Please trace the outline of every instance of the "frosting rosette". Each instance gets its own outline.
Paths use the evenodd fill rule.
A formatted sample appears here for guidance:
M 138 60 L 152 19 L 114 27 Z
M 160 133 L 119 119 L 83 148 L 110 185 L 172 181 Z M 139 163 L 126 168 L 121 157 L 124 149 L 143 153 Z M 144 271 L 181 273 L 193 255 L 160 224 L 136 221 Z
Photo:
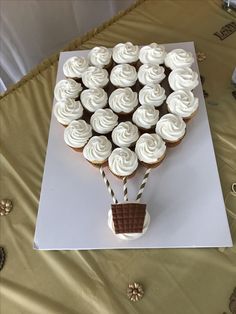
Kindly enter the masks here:
M 112 132 L 112 140 L 114 144 L 120 147 L 128 147 L 134 143 L 136 142 L 139 137 L 139 132 L 137 126 L 135 126 L 132 122 L 128 121 L 126 122 L 121 122 L 117 127 L 116 126 Z
M 152 43 L 149 45 L 144 46 L 140 49 L 139 56 L 139 60 L 144 64 L 152 64 L 156 65 L 163 64 L 165 59 L 166 55 L 165 47 L 163 45 L 159 45 L 156 43 Z
M 83 72 L 88 68 L 89 64 L 89 62 L 87 58 L 80 56 L 75 56 L 70 58 L 64 63 L 63 68 L 63 72 L 66 77 L 71 78 L 81 78 Z
M 179 140 L 185 135 L 186 125 L 182 118 L 176 115 L 169 113 L 170 114 L 166 114 L 163 116 L 161 118 L 157 123 L 156 128 L 156 133 L 161 136 L 163 140 L 170 142 L 175 142 Z
M 166 150 L 166 144 L 158 134 L 150 134 L 146 133 L 142 135 L 141 135 L 137 142 L 135 147 L 135 151 L 137 155 L 139 160 L 145 163 L 150 164 L 154 164 L 158 162 L 162 159 L 165 154 Z
M 129 63 L 133 63 L 137 61 L 139 57 L 139 47 L 136 45 L 134 45 L 130 42 L 126 42 L 128 43 L 120 43 L 116 45 L 113 49 L 113 55 L 112 53 L 113 59 L 114 61 L 119 64 Z
M 106 69 L 104 69 L 92 66 L 89 66 L 85 72 L 83 72 L 82 77 L 82 81 L 84 85 L 88 88 L 92 88 L 101 87 L 101 88 L 105 87 L 108 83 L 109 82 L 108 73 Z
M 92 129 L 90 125 L 83 120 L 74 120 L 65 128 L 64 133 L 64 139 L 67 145 L 74 148 L 82 148 L 87 142 L 92 135 Z
M 58 82 L 55 87 L 54 92 L 55 99 L 58 101 L 64 100 L 68 98 L 77 98 L 82 90 L 82 87 L 80 83 L 78 83 L 72 79 L 63 79 Z
M 194 63 L 194 59 L 193 56 L 191 52 L 188 52 L 183 49 L 175 49 L 167 53 L 165 60 L 165 65 L 171 69 L 172 70 L 177 69 L 175 68 L 192 67 L 190 66 Z
M 138 79 L 140 83 L 144 85 L 157 84 L 161 82 L 165 77 L 165 73 L 164 67 L 157 65 L 148 64 L 144 64 L 139 68 L 138 73 Z
M 152 105 L 141 105 L 134 113 L 132 119 L 135 124 L 139 127 L 143 129 L 149 129 L 156 125 L 157 122 L 159 118 L 159 111 Z
M 117 113 L 129 113 L 133 111 L 138 105 L 138 100 L 137 93 L 132 91 L 132 89 L 128 87 L 124 88 L 119 88 L 113 91 L 110 96 L 109 99 L 109 105 L 112 110 Z
M 90 162 L 96 164 L 101 164 L 105 162 L 107 160 L 111 153 L 112 149 L 112 145 L 110 141 L 104 136 L 93 136 L 88 142 L 84 148 L 83 150 L 83 154 L 86 159 Z
M 198 74 L 190 68 L 177 68 L 170 73 L 168 79 L 170 87 L 175 91 L 181 89 L 190 90 L 190 91 L 194 89 L 199 83 L 198 78 Z
M 67 99 L 57 102 L 54 107 L 53 111 L 56 118 L 58 122 L 64 125 L 68 125 L 71 121 L 81 118 L 83 114 L 83 108 L 80 102 L 73 99 L 67 98 Z
M 159 84 L 154 84 L 152 85 L 146 85 L 140 90 L 139 95 L 139 101 L 141 105 L 152 105 L 156 107 L 158 107 L 162 105 L 166 98 L 165 89 Z
M 103 68 L 105 66 L 109 65 L 111 61 L 112 52 L 107 48 L 102 46 L 98 47 L 94 47 L 89 53 L 88 56 L 91 64 L 99 68 Z
M 95 112 L 97 109 L 101 109 L 105 107 L 107 105 L 108 97 L 106 92 L 102 88 L 98 87 L 96 88 L 86 89 L 81 92 L 80 99 L 82 104 L 87 110 L 91 112 Z
M 199 104 L 199 102 L 198 98 L 194 97 L 193 93 L 191 91 L 185 90 L 179 90 L 175 91 L 169 95 L 166 101 L 168 107 L 168 111 L 179 116 L 183 118 L 187 118 L 194 114 L 198 108 Z
M 137 155 L 133 151 L 126 147 L 122 147 L 124 148 L 118 148 L 114 149 L 108 159 L 108 162 L 109 168 L 113 174 L 114 174 L 121 177 L 128 176 L 129 176 L 134 173 L 138 166 L 138 160 Z
M 94 131 L 100 134 L 106 134 L 112 131 L 114 128 L 118 123 L 118 116 L 110 109 L 99 109 L 95 111 L 95 112 L 91 117 L 90 122 Z
M 131 65 L 127 64 L 118 64 L 120 65 L 116 65 L 112 70 L 110 76 L 111 83 L 115 86 L 120 87 L 130 87 L 134 85 L 136 83 L 137 79 L 137 73 L 135 67 Z

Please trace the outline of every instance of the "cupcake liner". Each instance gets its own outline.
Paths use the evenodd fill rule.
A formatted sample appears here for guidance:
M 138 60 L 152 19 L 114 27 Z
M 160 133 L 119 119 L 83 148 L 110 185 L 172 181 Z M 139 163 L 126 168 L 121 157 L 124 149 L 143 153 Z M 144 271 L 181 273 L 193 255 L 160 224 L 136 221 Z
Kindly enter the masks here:
M 131 174 L 127 176 L 121 176 L 117 175 L 114 173 L 112 171 L 109 167 L 109 169 L 112 174 L 119 179 L 123 180 L 123 178 L 125 178 L 129 179 L 134 177 L 137 171 L 137 169 L 140 167 L 136 167 L 138 168 Z
M 188 117 L 181 117 L 184 121 L 185 122 L 187 123 L 191 121 L 192 119 L 196 114 L 198 110 L 198 108 Z M 167 111 L 170 113 L 172 113 L 172 111 L 170 111 L 168 105 L 167 106 Z
M 186 130 L 185 133 L 179 140 L 173 142 L 173 141 L 164 140 L 166 144 L 167 147 L 175 147 L 180 144 L 182 140 L 185 136 L 186 134 Z
M 163 155 L 157 162 L 149 164 L 150 163 L 146 163 L 142 161 L 139 162 L 145 167 L 148 168 L 155 168 L 157 167 L 162 163 L 166 156 L 166 153 L 163 154 Z
M 105 160 L 101 162 L 100 161 L 98 162 L 99 161 L 90 162 L 90 161 L 86 159 L 87 162 L 91 165 L 96 168 L 96 169 L 101 167 L 101 165 L 104 169 L 104 167 L 108 167 L 108 162 L 109 161 Z

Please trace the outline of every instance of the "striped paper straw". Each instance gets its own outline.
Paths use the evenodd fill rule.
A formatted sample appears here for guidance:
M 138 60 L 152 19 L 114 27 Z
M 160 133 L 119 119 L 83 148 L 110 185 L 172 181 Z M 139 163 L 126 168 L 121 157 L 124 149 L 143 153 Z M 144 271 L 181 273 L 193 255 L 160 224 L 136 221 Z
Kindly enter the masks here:
M 145 173 L 144 177 L 139 190 L 137 195 L 136 200 L 138 202 L 140 202 L 143 192 L 149 176 L 151 169 L 152 168 L 148 168 Z
M 128 200 L 128 192 L 127 181 L 127 177 L 123 177 L 123 186 L 124 200 L 126 203 Z
M 103 178 L 105 184 L 109 193 L 111 196 L 113 200 L 113 203 L 118 203 L 118 202 L 115 196 L 114 191 L 113 191 L 109 182 L 102 167 L 100 167 L 100 172 Z

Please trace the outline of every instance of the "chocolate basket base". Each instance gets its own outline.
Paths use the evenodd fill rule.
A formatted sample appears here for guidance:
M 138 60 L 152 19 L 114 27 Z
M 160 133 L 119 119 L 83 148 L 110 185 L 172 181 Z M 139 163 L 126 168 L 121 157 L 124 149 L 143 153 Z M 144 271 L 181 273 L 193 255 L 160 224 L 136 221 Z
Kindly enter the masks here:
M 146 204 L 134 203 L 120 203 L 116 204 L 112 204 L 112 213 L 115 232 L 116 234 L 121 233 L 142 233 L 143 229 L 144 221 L 146 213 Z

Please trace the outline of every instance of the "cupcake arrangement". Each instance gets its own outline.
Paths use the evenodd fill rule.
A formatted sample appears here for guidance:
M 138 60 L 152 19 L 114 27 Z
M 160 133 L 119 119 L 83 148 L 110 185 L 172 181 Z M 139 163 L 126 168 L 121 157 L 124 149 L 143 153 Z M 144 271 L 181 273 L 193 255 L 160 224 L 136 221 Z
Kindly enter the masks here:
M 118 44 L 111 49 L 104 47 L 96 47 L 89 51 L 86 57 L 71 57 L 63 64 L 63 71 L 65 78 L 57 83 L 54 90 L 54 95 L 56 102 L 54 108 L 54 114 L 59 123 L 65 127 L 64 134 L 65 143 L 74 150 L 81 152 L 86 160 L 93 165 L 101 167 L 108 166 L 111 173 L 124 181 L 135 173 L 139 165 L 145 166 L 149 173 L 151 168 L 158 166 L 166 156 L 167 148 L 178 145 L 186 134 L 186 123 L 196 114 L 199 104 L 198 98 L 194 96 L 193 90 L 198 84 L 198 74 L 191 69 L 194 59 L 191 53 L 181 49 L 175 49 L 167 53 L 164 46 L 154 43 L 141 47 L 128 42 Z M 104 172 L 100 171 L 104 177 Z
M 91 163 L 95 165 L 107 164 L 111 172 L 117 176 L 121 177 L 133 175 L 139 164 L 152 167 L 159 164 L 165 155 L 166 146 L 175 146 L 180 143 L 186 133 L 186 124 L 195 114 L 198 108 L 199 102 L 192 91 L 198 84 L 198 74 L 191 69 L 194 59 L 191 53 L 181 49 L 175 49 L 167 53 L 164 46 L 154 43 L 144 46 L 140 49 L 137 45 L 128 42 L 117 44 L 112 50 L 105 47 L 96 47 L 91 50 L 86 57 L 71 57 L 63 64 L 63 71 L 65 78 L 57 83 L 54 92 L 56 103 L 54 107 L 54 113 L 59 123 L 65 126 L 64 137 L 66 144 L 78 151 L 84 151 L 84 157 Z M 165 89 L 164 81 L 168 83 L 171 93 Z M 132 168 L 129 164 L 128 157 L 132 162 Z M 133 161 L 137 159 L 137 163 Z

